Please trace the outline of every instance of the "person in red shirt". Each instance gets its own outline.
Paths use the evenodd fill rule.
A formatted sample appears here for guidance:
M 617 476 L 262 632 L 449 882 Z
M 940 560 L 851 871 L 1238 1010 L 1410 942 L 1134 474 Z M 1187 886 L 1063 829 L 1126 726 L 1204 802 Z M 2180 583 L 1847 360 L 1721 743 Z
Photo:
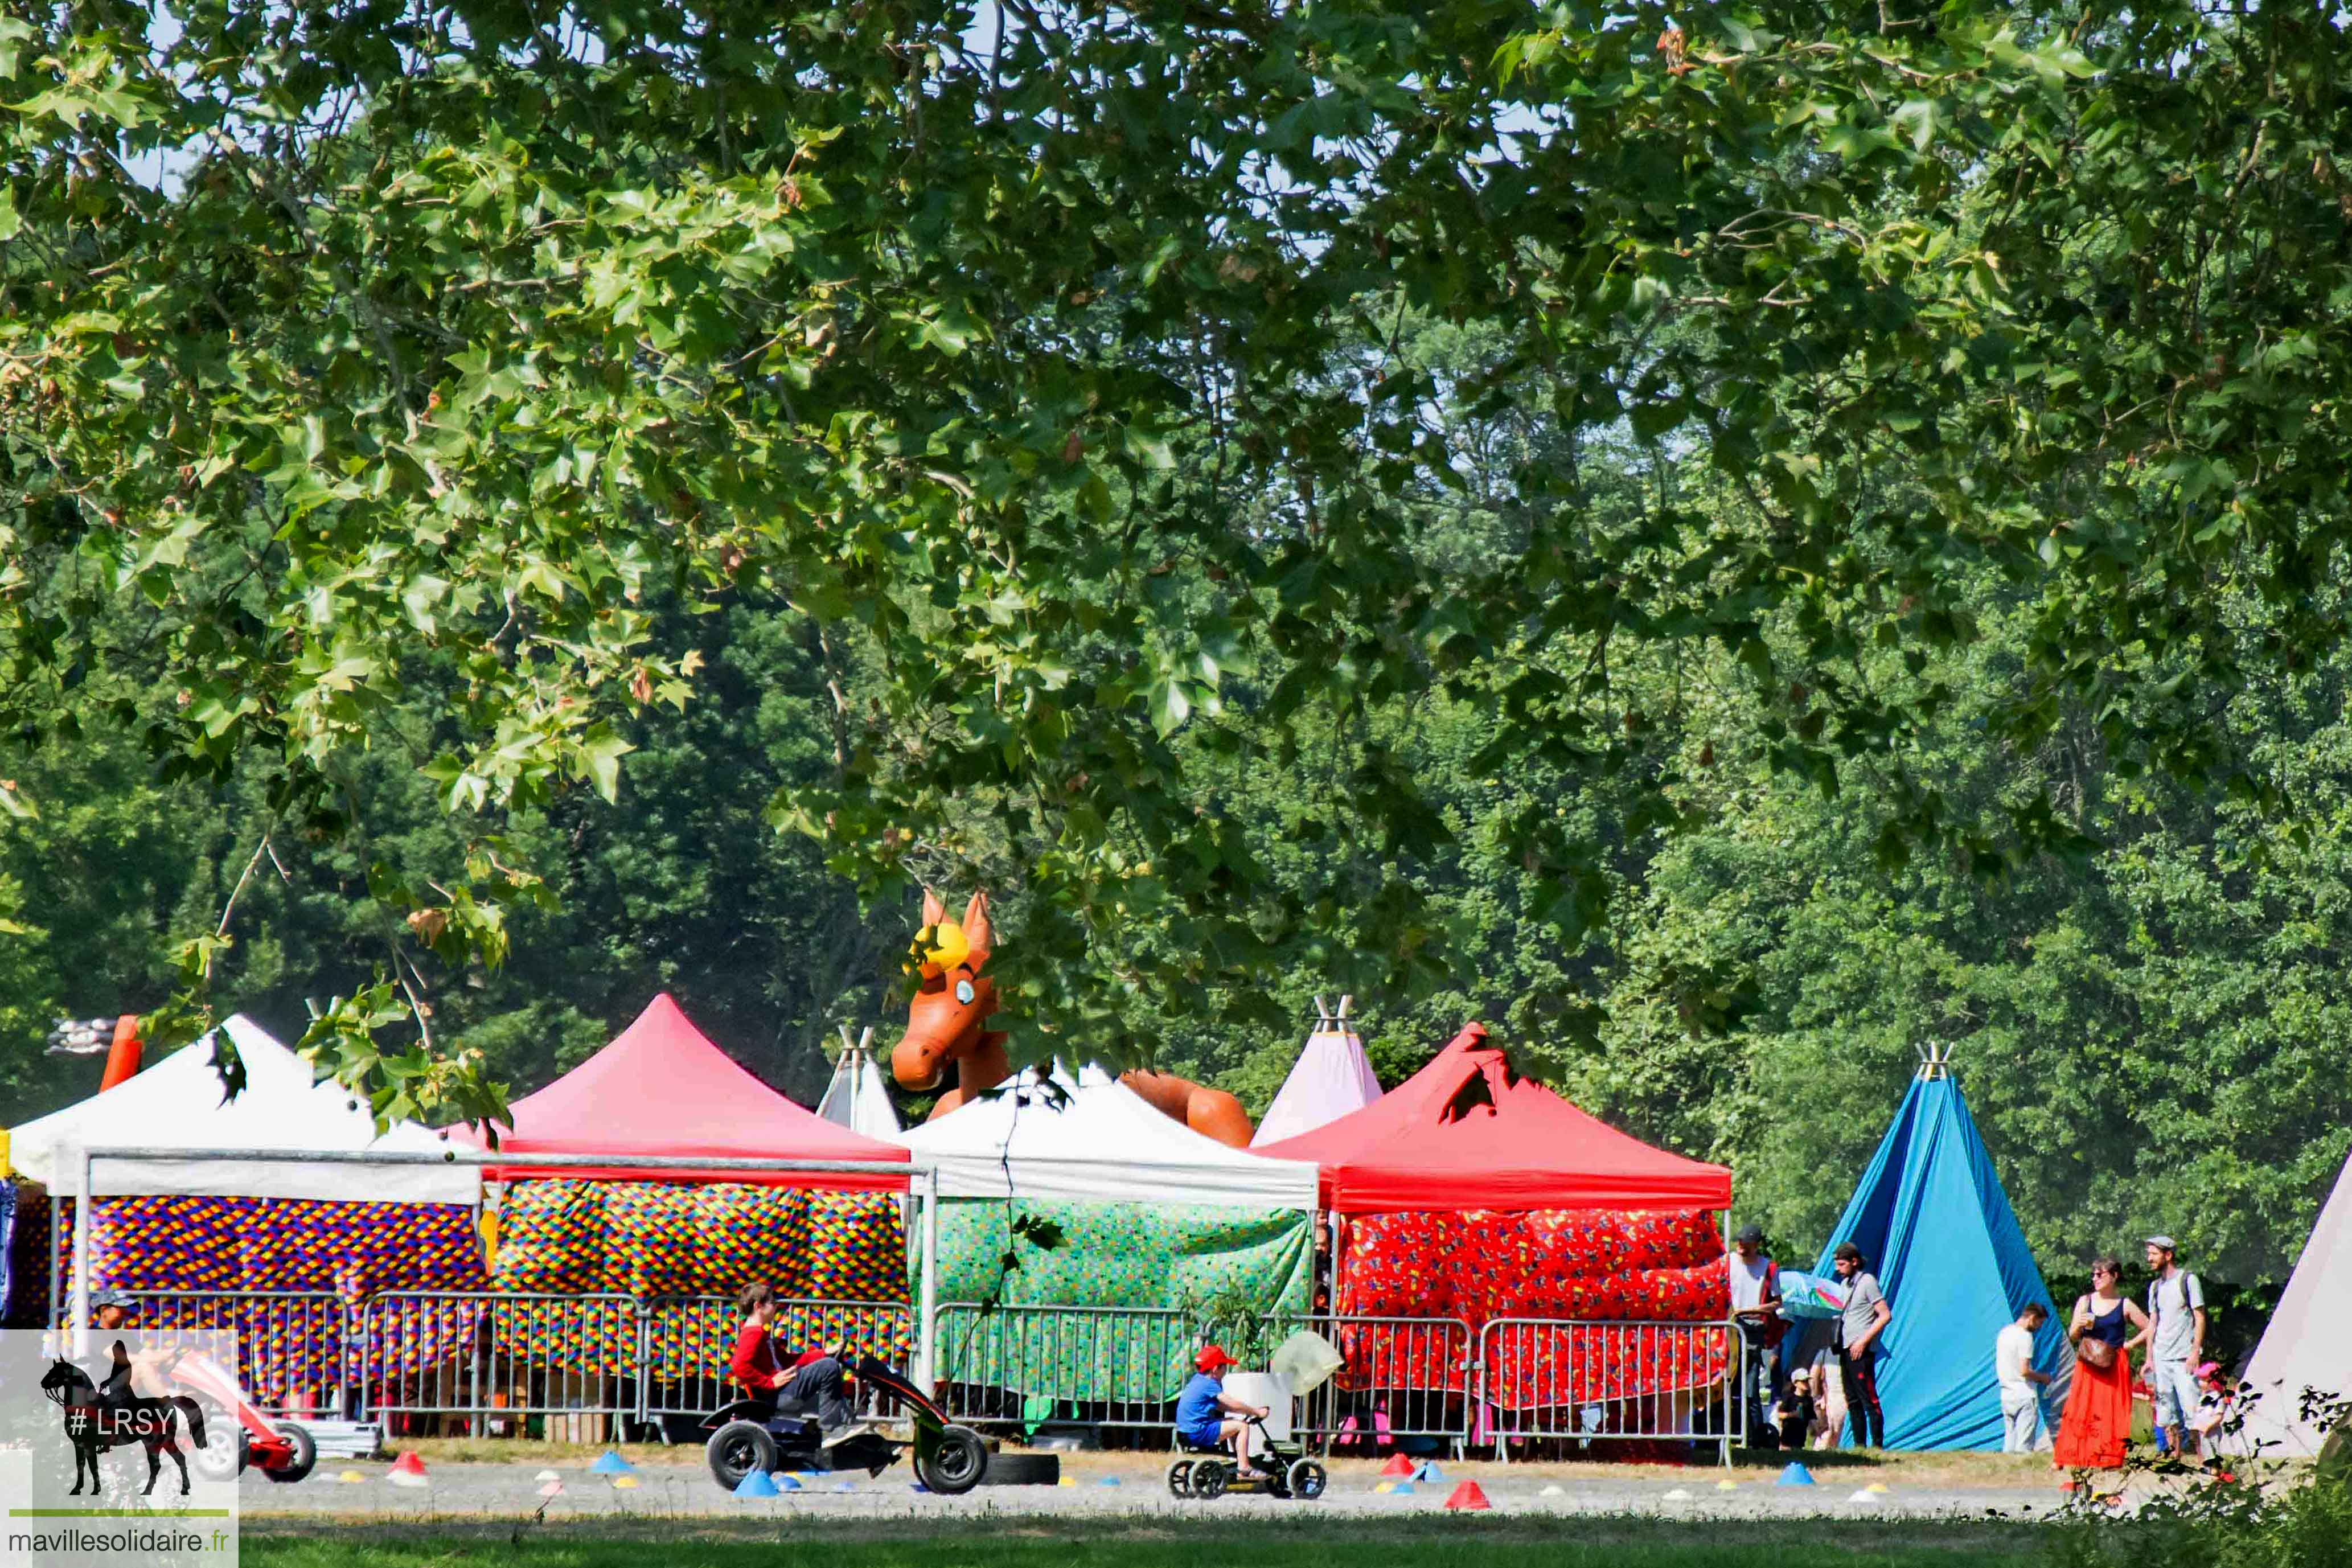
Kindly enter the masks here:
M 775 1298 L 771 1285 L 758 1281 L 744 1287 L 738 1299 L 745 1316 L 730 1363 L 730 1373 L 753 1399 L 795 1414 L 814 1408 L 823 1435 L 821 1445 L 828 1448 L 871 1428 L 871 1424 L 855 1421 L 851 1405 L 843 1392 L 845 1374 L 841 1361 L 819 1348 L 802 1351 L 787 1364 L 780 1356 L 770 1328 L 775 1310 Z

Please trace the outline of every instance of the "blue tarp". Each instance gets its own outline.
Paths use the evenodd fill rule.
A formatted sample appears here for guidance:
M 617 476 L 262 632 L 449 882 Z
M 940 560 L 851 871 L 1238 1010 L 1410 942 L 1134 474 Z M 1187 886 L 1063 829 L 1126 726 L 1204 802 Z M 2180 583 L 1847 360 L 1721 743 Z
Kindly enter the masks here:
M 1998 1332 L 2034 1300 L 2052 1310 L 2036 1342 L 2036 1366 L 2054 1378 L 2047 1409 L 2053 1427 L 2073 1364 L 2063 1325 L 1957 1083 L 1938 1067 L 1915 1080 L 1823 1252 L 1818 1270 L 1830 1273 L 1834 1247 L 1849 1240 L 1860 1248 L 1887 1297 L 1892 1317 L 1882 1337 L 1878 1381 L 1890 1448 L 1999 1450 L 2003 1437 L 1994 1348 Z

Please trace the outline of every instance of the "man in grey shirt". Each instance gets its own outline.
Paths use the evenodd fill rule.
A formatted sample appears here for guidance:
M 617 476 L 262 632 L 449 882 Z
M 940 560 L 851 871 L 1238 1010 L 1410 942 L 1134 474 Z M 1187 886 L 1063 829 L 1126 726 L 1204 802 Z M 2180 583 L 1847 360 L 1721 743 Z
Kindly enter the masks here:
M 2192 1370 L 2201 1361 L 2208 1318 L 2200 1279 L 2177 1265 L 2177 1243 L 2170 1236 L 2158 1235 L 2147 1239 L 2147 1260 L 2153 1277 L 2147 1298 L 2149 1340 L 2144 1373 L 2153 1402 L 2155 1425 L 2168 1435 L 2176 1450 L 2186 1458 L 2197 1441 L 2188 1426 L 2198 1408 L 2200 1394 Z
M 1840 1244 L 1833 1251 L 1833 1268 L 1846 1289 L 1846 1302 L 1838 1322 L 1837 1345 L 1841 1377 L 1856 1446 L 1876 1449 L 1885 1446 L 1884 1415 L 1875 1384 L 1875 1343 L 1891 1316 L 1891 1309 L 1874 1276 L 1867 1271 L 1862 1252 L 1851 1242 Z

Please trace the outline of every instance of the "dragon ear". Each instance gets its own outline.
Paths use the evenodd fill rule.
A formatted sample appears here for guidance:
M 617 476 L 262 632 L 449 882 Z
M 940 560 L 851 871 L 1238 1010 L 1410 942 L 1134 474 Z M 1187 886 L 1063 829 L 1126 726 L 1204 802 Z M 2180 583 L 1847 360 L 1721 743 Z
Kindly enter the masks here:
M 934 890 L 927 886 L 924 889 L 924 900 L 921 922 L 926 926 L 935 926 L 945 919 L 944 907 Z
M 975 969 L 992 946 L 992 937 L 987 913 L 987 899 L 984 892 L 976 892 L 969 901 L 961 924 L 971 952 L 966 963 Z

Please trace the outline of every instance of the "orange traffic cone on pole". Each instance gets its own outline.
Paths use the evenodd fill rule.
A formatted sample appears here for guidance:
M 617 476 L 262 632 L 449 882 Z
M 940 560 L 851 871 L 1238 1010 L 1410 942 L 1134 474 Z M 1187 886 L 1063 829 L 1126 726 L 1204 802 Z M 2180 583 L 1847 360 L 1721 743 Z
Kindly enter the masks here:
M 1445 1509 L 1454 1511 L 1483 1511 L 1491 1510 L 1492 1505 L 1475 1480 L 1464 1480 L 1456 1487 L 1444 1504 Z

